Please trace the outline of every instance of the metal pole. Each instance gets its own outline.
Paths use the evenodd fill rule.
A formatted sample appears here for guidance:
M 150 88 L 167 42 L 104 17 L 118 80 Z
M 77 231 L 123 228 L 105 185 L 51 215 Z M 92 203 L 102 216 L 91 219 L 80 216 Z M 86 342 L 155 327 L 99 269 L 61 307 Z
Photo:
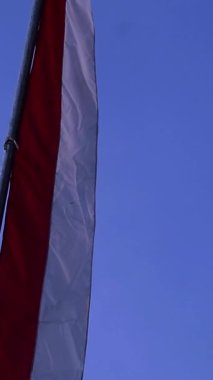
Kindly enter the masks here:
M 16 97 L 13 109 L 11 121 L 10 123 L 9 134 L 4 145 L 4 148 L 6 152 L 4 161 L 3 166 L 0 185 L 0 230 L 1 232 L 2 225 L 6 204 L 12 169 L 13 159 L 15 151 L 18 147 L 18 135 L 20 124 L 24 100 L 29 76 L 33 60 L 37 36 L 39 26 L 44 2 L 46 0 L 35 0 L 35 2 L 29 27 L 29 30 L 25 49 L 24 54 L 23 62 L 20 74 L 17 88 Z

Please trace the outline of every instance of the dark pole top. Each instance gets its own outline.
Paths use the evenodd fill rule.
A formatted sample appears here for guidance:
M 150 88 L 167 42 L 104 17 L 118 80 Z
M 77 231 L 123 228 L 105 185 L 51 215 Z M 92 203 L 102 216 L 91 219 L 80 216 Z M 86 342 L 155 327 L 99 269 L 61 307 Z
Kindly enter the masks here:
M 16 149 L 18 149 L 18 139 L 20 124 L 28 79 L 30 73 L 33 60 L 39 26 L 43 8 L 44 2 L 46 0 L 35 0 L 35 2 L 29 27 L 29 31 L 25 48 L 23 61 L 18 83 L 17 88 L 16 97 L 13 109 L 12 116 L 9 129 L 9 134 L 5 142 L 4 148 L 6 152 L 2 171 L 1 175 L 0 190 L 0 230 L 1 232 L 2 225 L 6 204 L 12 169 L 13 161 L 14 154 Z

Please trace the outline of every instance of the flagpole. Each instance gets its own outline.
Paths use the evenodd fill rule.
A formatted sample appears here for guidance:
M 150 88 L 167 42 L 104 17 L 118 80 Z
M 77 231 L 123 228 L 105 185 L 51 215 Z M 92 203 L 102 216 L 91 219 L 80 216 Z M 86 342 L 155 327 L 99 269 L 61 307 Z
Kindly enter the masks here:
M 43 6 L 45 0 L 35 0 L 30 23 L 29 28 L 27 40 L 25 48 L 23 61 L 18 82 L 16 96 L 14 105 L 12 113 L 12 117 L 10 122 L 9 133 L 4 145 L 5 155 L 1 176 L 0 187 L 0 232 L 2 228 L 3 220 L 7 199 L 12 169 L 14 153 L 18 148 L 18 139 L 19 129 L 22 112 L 23 104 L 25 96 L 28 79 L 30 72 L 33 59 L 39 25 L 42 12 Z

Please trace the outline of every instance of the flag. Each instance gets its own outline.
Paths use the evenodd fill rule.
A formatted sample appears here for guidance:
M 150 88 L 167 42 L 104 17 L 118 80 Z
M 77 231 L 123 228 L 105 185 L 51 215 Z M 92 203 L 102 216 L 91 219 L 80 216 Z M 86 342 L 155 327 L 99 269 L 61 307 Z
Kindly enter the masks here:
M 19 149 L 15 155 L 0 258 L 0 380 L 81 380 L 84 366 L 91 287 L 91 276 L 95 218 L 95 196 L 97 129 L 97 105 L 94 54 L 94 33 L 89 0 L 45 0 L 41 19 L 33 62 L 27 86 L 19 133 Z

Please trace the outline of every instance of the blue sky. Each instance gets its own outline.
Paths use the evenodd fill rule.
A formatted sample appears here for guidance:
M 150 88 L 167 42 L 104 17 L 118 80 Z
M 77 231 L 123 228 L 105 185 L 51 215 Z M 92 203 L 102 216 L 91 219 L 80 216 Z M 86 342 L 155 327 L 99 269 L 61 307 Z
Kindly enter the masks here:
M 211 380 L 213 375 L 213 213 L 213 178 L 212 174 L 213 154 L 213 3 L 209 0 L 131 0 L 93 0 L 94 15 L 96 30 L 96 48 L 100 119 L 97 196 L 97 223 L 94 258 L 93 285 L 88 348 L 84 380 Z M 1 146 L 7 132 L 32 2 L 28 0 L 14 2 L 12 14 L 10 3 L 2 5 L 0 15 L 0 47 L 1 51 L 0 72 L 0 138 Z

